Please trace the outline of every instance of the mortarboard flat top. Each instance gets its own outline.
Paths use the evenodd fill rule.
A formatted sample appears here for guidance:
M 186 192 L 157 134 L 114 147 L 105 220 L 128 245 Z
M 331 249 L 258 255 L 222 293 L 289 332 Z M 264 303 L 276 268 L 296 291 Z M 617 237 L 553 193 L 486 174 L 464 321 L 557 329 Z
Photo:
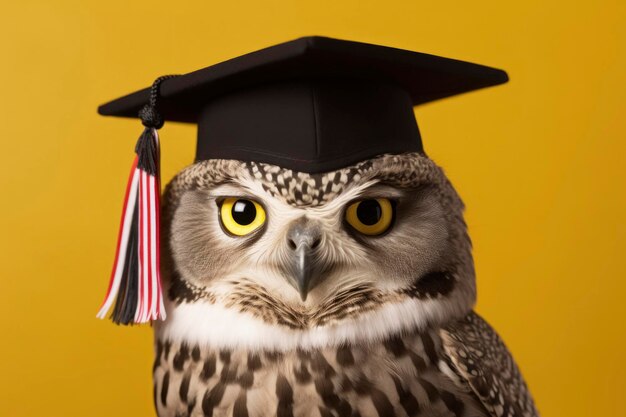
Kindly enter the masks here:
M 506 82 L 508 78 L 504 71 L 486 66 L 415 52 L 370 44 L 319 37 L 305 37 L 250 53 L 203 69 L 163 81 L 160 87 L 159 110 L 165 120 L 199 124 L 196 160 L 219 158 L 267 162 L 303 172 L 319 172 L 333 170 L 379 154 L 422 151 L 421 141 L 412 110 L 412 106 Z M 146 88 L 100 106 L 98 110 L 101 115 L 138 117 L 138 112 L 149 101 L 150 89 Z

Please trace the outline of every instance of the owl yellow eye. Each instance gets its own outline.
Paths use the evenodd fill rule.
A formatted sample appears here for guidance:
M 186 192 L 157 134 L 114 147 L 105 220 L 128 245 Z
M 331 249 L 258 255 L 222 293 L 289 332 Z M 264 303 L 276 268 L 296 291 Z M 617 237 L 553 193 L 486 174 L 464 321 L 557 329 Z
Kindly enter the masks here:
M 376 199 L 367 199 L 356 202 L 350 205 L 347 210 L 345 216 L 346 220 L 354 229 L 363 234 L 371 236 L 379 235 L 385 232 L 391 225 L 393 218 L 393 207 L 391 201 L 385 198 L 378 198 Z
M 256 202 L 251 200 L 240 198 L 234 198 L 230 197 L 223 200 L 220 209 L 220 219 L 225 230 L 232 235 L 241 236 L 247 235 L 254 231 L 264 224 L 266 220 L 266 215 L 262 206 Z

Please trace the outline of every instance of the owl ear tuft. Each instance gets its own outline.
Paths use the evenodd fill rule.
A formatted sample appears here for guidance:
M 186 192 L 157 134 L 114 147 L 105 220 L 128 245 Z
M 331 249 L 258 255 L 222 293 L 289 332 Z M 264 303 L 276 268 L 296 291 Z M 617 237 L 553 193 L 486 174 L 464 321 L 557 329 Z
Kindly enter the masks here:
M 163 320 L 166 316 L 163 300 L 160 271 L 160 154 L 158 131 L 163 125 L 163 120 L 157 109 L 158 88 L 162 81 L 173 76 L 158 77 L 153 84 L 150 93 L 150 102 L 138 113 L 145 128 L 138 140 L 135 149 L 136 155 L 133 162 L 126 190 L 114 264 L 106 296 L 97 316 L 104 319 L 113 305 L 113 310 L 110 317 L 113 322 L 126 325 L 144 323 L 159 319 Z

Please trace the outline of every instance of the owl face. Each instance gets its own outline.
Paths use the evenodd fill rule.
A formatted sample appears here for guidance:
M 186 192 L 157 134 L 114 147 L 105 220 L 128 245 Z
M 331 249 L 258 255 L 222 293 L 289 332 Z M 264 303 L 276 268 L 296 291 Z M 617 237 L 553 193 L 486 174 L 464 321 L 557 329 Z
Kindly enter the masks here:
M 467 311 L 474 302 L 474 277 L 469 242 L 462 216 L 462 203 L 442 172 L 431 160 L 420 154 L 383 155 L 337 171 L 320 174 L 298 173 L 267 164 L 220 160 L 200 162 L 181 172 L 169 185 L 166 195 L 165 219 L 168 244 L 166 254 L 169 258 L 166 276 L 169 287 L 170 309 L 176 320 L 176 311 L 195 305 L 214 306 L 232 316 L 299 334 L 324 329 L 337 329 L 350 324 L 364 323 L 389 329 L 452 318 Z M 405 317 L 404 311 L 417 305 L 421 308 L 422 315 Z

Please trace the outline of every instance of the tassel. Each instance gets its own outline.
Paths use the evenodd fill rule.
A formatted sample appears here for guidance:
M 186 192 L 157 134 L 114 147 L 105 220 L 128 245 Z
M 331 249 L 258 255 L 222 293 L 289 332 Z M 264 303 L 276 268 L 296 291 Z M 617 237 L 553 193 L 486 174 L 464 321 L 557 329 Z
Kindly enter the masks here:
M 156 102 L 160 82 L 173 76 L 165 76 L 157 79 L 152 86 L 150 102 L 138 113 L 145 128 L 138 140 L 135 149 L 136 154 L 131 170 L 126 190 L 113 269 L 105 299 L 97 315 L 98 318 L 104 318 L 113 305 L 111 320 L 118 324 L 144 323 L 166 318 L 160 276 L 160 150 L 157 130 L 163 126 L 163 120 L 157 110 Z

